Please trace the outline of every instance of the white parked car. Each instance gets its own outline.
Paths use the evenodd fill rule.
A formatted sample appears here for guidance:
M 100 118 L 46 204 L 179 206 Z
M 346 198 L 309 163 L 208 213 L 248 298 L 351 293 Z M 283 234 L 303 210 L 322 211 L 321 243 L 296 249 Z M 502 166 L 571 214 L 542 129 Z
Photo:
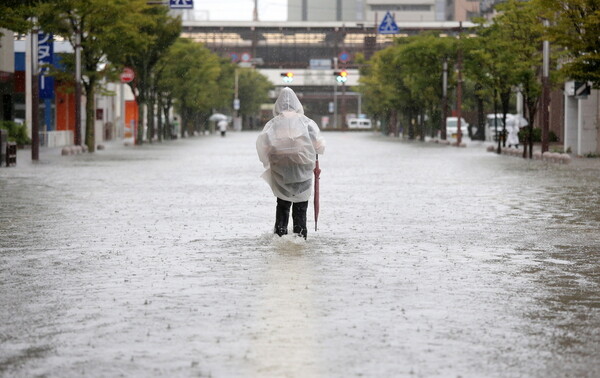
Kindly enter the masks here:
M 485 131 L 486 133 L 485 137 L 486 141 L 497 141 L 498 139 L 497 135 L 502 133 L 503 127 L 503 114 L 499 113 L 495 115 L 493 114 L 487 114 L 486 119 L 486 127 Z
M 370 119 L 356 118 L 352 118 L 348 120 L 348 128 L 351 129 L 370 129 L 372 128 L 372 124 Z
M 458 132 L 458 117 L 446 117 L 446 130 L 447 140 L 456 141 Z M 462 139 L 469 137 L 468 129 L 469 125 L 461 116 L 461 127 Z

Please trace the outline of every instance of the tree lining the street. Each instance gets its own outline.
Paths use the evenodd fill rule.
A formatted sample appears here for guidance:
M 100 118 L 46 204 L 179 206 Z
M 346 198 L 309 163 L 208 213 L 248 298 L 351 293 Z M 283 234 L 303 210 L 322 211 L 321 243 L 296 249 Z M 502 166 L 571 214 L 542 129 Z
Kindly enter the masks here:
M 44 31 L 58 35 L 68 40 L 74 51 L 77 45 L 76 35 L 80 34 L 82 77 L 82 84 L 85 95 L 85 143 L 91 153 L 95 150 L 95 136 L 94 132 L 95 112 L 95 94 L 102 80 L 108 73 L 100 67 L 109 63 L 107 57 L 118 57 L 147 43 L 138 31 L 141 24 L 148 21 L 142 17 L 141 11 L 147 7 L 145 0 L 132 0 L 128 1 L 112 0 L 55 0 L 51 2 L 40 4 L 35 12 L 39 15 L 39 24 Z
M 144 16 L 137 30 L 139 39 L 144 42 L 123 54 L 117 54 L 114 58 L 109 56 L 110 60 L 122 66 L 127 66 L 135 71 L 135 79 L 129 83 L 138 105 L 138 118 L 140 126 L 137 131 L 136 144 L 142 144 L 144 140 L 144 130 L 147 123 L 147 140 L 151 142 L 156 134 L 161 135 L 163 130 L 155 130 L 155 111 L 157 99 L 156 66 L 162 57 L 166 55 L 170 46 L 174 43 L 179 36 L 181 29 L 181 17 L 170 17 L 168 8 L 164 6 L 150 6 L 140 10 L 141 15 Z M 144 116 L 147 108 L 148 115 Z
M 259 113 L 261 104 L 269 102 L 268 92 L 274 88 L 272 84 L 268 79 L 253 68 L 242 68 L 237 70 L 239 75 L 238 84 L 238 97 L 240 101 L 240 107 L 239 112 L 243 120 L 243 124 L 250 124 L 250 119 L 252 119 L 252 125 L 254 125 L 255 121 L 254 117 Z
M 3 14 L 0 18 L 1 25 L 20 32 L 28 32 L 38 27 L 68 41 L 75 52 L 77 31 L 81 35 L 82 87 L 85 98 L 85 143 L 92 153 L 95 148 L 94 126 L 95 120 L 95 93 L 110 95 L 103 86 L 108 82 L 117 80 L 124 67 L 131 67 L 135 73 L 135 79 L 130 84 L 138 104 L 138 131 L 136 142 L 141 143 L 148 122 L 147 140 L 152 140 L 158 133 L 158 140 L 171 133 L 161 130 L 163 117 L 168 122 L 171 108 L 175 106 L 185 120 L 184 131 L 190 134 L 199 129 L 198 125 L 205 121 L 214 108 L 230 112 L 232 107 L 234 66 L 230 61 L 220 58 L 198 43 L 180 40 L 179 49 L 185 44 L 193 54 L 174 59 L 165 59 L 178 50 L 171 48 L 178 39 L 181 29 L 181 18 L 169 16 L 168 7 L 163 5 L 148 5 L 145 0 L 53 0 L 49 1 L 25 1 L 9 14 Z M 61 82 L 74 84 L 75 54 L 64 54 L 61 58 L 62 68 L 50 71 Z M 264 98 L 268 89 L 256 82 L 253 97 Z M 244 110 L 251 108 L 256 111 L 252 98 L 248 98 Z M 39 16 L 37 26 L 26 17 Z M 155 118 L 158 122 L 158 131 L 155 126 Z M 158 117 L 153 112 L 158 107 Z M 148 108 L 148 116 L 143 112 Z M 165 110 L 165 117 L 160 115 Z M 179 76 L 173 77 L 175 71 Z M 185 66 L 182 62 L 191 63 Z
M 413 139 L 412 125 L 416 119 L 423 121 L 428 118 L 431 134 L 439 128 L 442 111 L 442 82 L 441 75 L 443 60 L 448 59 L 448 88 L 450 94 L 456 86 L 456 64 L 459 47 L 464 55 L 464 88 L 468 88 L 463 104 L 476 104 L 478 111 L 478 125 L 483 126 L 483 109 L 494 108 L 494 114 L 499 105 L 504 116 L 509 112 L 514 93 L 519 92 L 523 95 L 529 127 L 528 138 L 529 150 L 527 155 L 531 157 L 533 130 L 541 94 L 542 42 L 548 36 L 540 15 L 546 14 L 541 5 L 550 0 L 544 0 L 525 2 L 510 0 L 497 6 L 500 14 L 490 21 L 478 19 L 478 26 L 468 33 L 475 33 L 474 37 L 463 32 L 460 38 L 427 34 L 397 39 L 394 45 L 376 53 L 361 70 L 360 89 L 365 99 L 365 109 L 376 118 L 395 124 L 396 115 L 408 125 L 408 138 Z M 558 69 L 555 64 L 550 66 L 551 76 L 555 76 Z M 418 134 L 422 137 L 427 134 L 419 124 Z M 553 62 L 557 61 L 556 49 L 553 45 Z M 589 44 L 599 43 L 597 39 Z M 456 103 L 453 97 L 449 103 Z
M 168 53 L 161 59 L 160 65 L 162 71 L 159 84 L 163 91 L 174 100 L 175 108 L 181 116 L 181 138 L 190 135 L 199 130 L 200 124 L 206 120 L 213 108 L 221 107 L 222 98 L 214 95 L 221 90 L 219 83 L 222 68 L 220 59 L 203 45 L 193 42 L 187 39 L 179 38 L 169 49 Z
M 596 89 L 600 89 L 600 3 L 596 0 L 538 0 L 543 11 L 542 15 L 550 21 L 550 27 L 547 34 L 553 42 L 564 47 L 566 57 L 563 61 L 561 70 L 566 78 L 585 82 L 590 81 Z

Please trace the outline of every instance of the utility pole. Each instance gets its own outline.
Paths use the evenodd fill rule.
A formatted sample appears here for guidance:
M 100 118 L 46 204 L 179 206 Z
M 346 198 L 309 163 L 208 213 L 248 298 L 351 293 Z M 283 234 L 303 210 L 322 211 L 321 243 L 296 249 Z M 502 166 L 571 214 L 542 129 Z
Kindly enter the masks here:
M 33 18 L 34 27 L 31 34 L 31 47 L 32 51 L 31 56 L 31 65 L 32 69 L 31 74 L 31 87 L 32 109 L 32 130 L 31 134 L 32 144 L 32 160 L 35 161 L 39 160 L 39 146 L 40 144 L 39 137 L 39 77 L 38 72 L 39 68 L 38 37 L 37 18 Z
M 345 130 L 347 129 L 346 114 L 346 90 L 345 81 L 343 81 L 342 84 L 342 100 L 341 105 L 342 129 Z
M 334 97 L 333 95 L 334 103 L 334 112 L 333 127 L 337 129 L 338 123 L 338 119 L 337 121 L 338 115 L 337 92 L 337 87 L 338 83 L 337 80 L 334 80 Z M 338 70 L 338 58 L 334 56 L 333 60 L 334 64 L 334 72 Z
M 543 62 L 542 85 L 542 96 L 541 119 L 542 128 L 541 143 L 542 141 L 541 148 L 542 153 L 549 151 L 549 105 L 550 101 L 549 94 L 550 90 L 549 85 L 549 51 L 550 49 L 548 40 L 543 40 Z M 545 28 L 549 27 L 549 21 L 545 19 L 543 22 Z
M 235 97 L 233 103 L 234 112 L 233 127 L 235 131 L 240 131 L 242 130 L 242 126 L 241 121 L 239 114 L 240 105 L 239 94 L 239 72 L 237 68 L 235 70 L 235 84 L 234 93 Z
M 462 20 L 459 23 L 459 42 L 457 54 L 457 100 L 456 98 L 457 104 L 457 146 L 460 146 L 462 141 L 461 119 L 462 115 L 462 48 L 460 42 L 461 35 L 462 31 Z
M 447 95 L 447 91 L 448 69 L 448 65 L 447 58 L 444 58 L 443 67 L 443 87 L 442 108 L 441 131 L 441 139 L 446 141 L 447 137 L 446 123 L 447 115 L 447 104 L 448 100 Z
M 254 0 L 253 20 L 255 22 L 257 22 L 259 20 L 258 17 L 258 0 Z
M 81 130 L 81 101 L 82 91 L 81 84 L 82 86 L 81 79 L 81 31 L 80 26 L 77 27 L 75 38 L 75 61 L 76 65 L 75 74 L 75 127 L 74 144 L 78 146 L 82 145 Z

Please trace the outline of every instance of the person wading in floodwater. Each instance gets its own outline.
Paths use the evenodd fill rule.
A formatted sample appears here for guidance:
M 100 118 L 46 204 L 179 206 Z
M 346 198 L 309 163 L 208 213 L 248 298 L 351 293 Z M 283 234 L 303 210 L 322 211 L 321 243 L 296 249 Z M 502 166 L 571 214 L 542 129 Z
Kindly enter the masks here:
M 316 123 L 304 115 L 303 107 L 293 90 L 287 87 L 282 89 L 275 103 L 273 111 L 274 118 L 269 121 L 257 138 L 256 145 L 259 158 L 266 170 L 261 177 L 269 184 L 277 200 L 275 227 L 274 231 L 278 236 L 287 235 L 290 209 L 292 207 L 293 232 L 306 239 L 307 235 L 306 216 L 308 205 L 308 200 L 311 194 L 313 173 L 317 154 L 324 154 L 325 142 Z

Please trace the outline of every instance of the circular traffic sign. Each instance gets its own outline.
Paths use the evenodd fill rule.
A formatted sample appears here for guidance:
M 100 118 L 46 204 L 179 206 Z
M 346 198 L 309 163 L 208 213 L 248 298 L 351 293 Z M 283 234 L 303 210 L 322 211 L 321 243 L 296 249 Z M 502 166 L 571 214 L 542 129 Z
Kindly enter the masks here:
M 128 83 L 134 80 L 135 76 L 135 74 L 133 70 L 131 68 L 125 67 L 120 75 L 120 79 L 122 83 Z
M 244 62 L 249 62 L 251 59 L 251 55 L 249 53 L 245 52 L 243 53 L 242 53 L 241 57 L 241 61 Z
M 339 61 L 343 63 L 347 63 L 350 59 L 350 54 L 347 52 L 341 52 L 338 57 Z

